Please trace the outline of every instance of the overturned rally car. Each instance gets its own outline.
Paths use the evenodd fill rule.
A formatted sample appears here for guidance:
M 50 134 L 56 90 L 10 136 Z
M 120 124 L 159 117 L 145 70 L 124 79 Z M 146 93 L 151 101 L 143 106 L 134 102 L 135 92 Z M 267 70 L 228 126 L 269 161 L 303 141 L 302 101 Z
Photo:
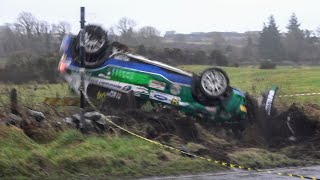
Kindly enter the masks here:
M 84 91 L 93 99 L 104 101 L 111 98 L 120 99 L 129 94 L 133 96 L 139 106 L 150 100 L 152 104 L 160 104 L 174 108 L 189 115 L 199 115 L 207 119 L 226 122 L 230 121 L 235 122 L 241 122 L 247 118 L 247 104 L 245 94 L 229 85 L 229 79 L 226 73 L 222 69 L 215 67 L 210 68 L 202 72 L 200 76 L 182 70 L 157 61 L 151 60 L 145 57 L 129 53 L 126 46 L 116 42 L 108 42 L 106 33 L 101 27 L 93 25 L 88 25 L 85 29 L 85 76 Z M 60 46 L 63 53 L 59 66 L 59 70 L 74 90 L 79 93 L 80 79 L 79 35 L 67 35 Z

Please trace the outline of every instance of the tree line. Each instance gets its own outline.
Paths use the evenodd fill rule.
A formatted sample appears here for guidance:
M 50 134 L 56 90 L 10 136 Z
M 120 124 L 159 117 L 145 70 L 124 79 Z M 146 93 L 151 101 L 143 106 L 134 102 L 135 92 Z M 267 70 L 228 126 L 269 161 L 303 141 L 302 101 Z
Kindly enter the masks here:
M 108 29 L 108 36 L 110 41 L 118 41 L 129 46 L 133 52 L 161 61 L 175 65 L 182 64 L 202 64 L 226 66 L 235 66 L 243 64 L 253 64 L 261 61 L 266 60 L 281 64 L 286 63 L 319 64 L 320 54 L 320 43 L 319 39 L 320 31 L 320 27 L 318 33 L 307 30 L 302 30 L 296 14 L 292 14 L 288 22 L 287 28 L 287 32 L 281 33 L 278 28 L 274 16 L 271 15 L 268 20 L 263 26 L 261 31 L 257 33 L 245 33 L 246 38 L 242 39 L 239 44 L 229 42 L 217 33 L 213 33 L 213 41 L 209 44 L 194 44 L 185 42 L 183 36 L 174 42 L 166 42 L 165 37 L 160 37 L 160 31 L 151 26 L 145 26 L 137 29 L 137 23 L 133 20 L 127 17 L 122 18 L 113 26 Z M 70 32 L 71 28 L 70 24 L 62 21 L 56 24 L 51 24 L 48 22 L 37 18 L 29 12 L 23 12 L 18 15 L 15 23 L 4 25 L 0 34 L 0 57 L 7 57 L 10 62 L 31 59 L 36 56 L 51 55 L 56 55 L 61 41 L 64 35 Z
M 240 64 L 257 64 L 261 62 L 268 61 L 278 64 L 292 65 L 295 64 L 320 64 L 320 26 L 316 32 L 301 29 L 301 25 L 295 13 L 293 13 L 290 18 L 286 27 L 287 32 L 280 32 L 273 15 L 269 15 L 268 22 L 264 23 L 261 31 L 257 33 L 246 33 L 246 38 L 241 42 L 242 46 L 238 46 L 231 42 L 227 42 L 221 35 L 214 33 L 214 40 L 211 44 L 205 45 L 201 45 L 189 44 L 185 42 L 183 36 L 177 35 L 176 41 L 172 43 L 164 42 L 165 38 L 159 36 L 160 32 L 156 28 L 149 26 L 135 30 L 136 24 L 134 20 L 124 17 L 115 26 L 110 28 L 110 36 L 114 39 L 123 43 L 127 44 L 131 47 L 138 53 L 167 63 L 176 64 L 204 64 L 226 66 L 236 66 Z

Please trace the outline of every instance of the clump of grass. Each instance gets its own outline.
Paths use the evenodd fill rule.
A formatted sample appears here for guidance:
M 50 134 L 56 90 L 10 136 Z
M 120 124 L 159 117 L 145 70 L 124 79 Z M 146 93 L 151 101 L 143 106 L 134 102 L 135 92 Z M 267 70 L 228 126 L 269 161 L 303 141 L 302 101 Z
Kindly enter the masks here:
M 228 157 L 236 163 L 242 165 L 249 167 L 263 168 L 270 167 L 292 166 L 302 165 L 303 164 L 301 161 L 289 158 L 285 155 L 277 153 L 267 151 L 267 150 L 256 148 L 248 148 L 244 149 L 240 149 L 231 153 L 228 154 Z

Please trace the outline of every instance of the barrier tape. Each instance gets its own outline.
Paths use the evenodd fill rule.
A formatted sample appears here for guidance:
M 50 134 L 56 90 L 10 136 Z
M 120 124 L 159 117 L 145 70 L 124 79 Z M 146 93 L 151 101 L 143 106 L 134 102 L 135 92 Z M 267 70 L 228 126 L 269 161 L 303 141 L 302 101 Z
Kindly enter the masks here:
M 320 95 L 320 93 L 300 93 L 302 94 L 298 94 L 286 95 L 280 95 L 277 97 L 288 97 L 303 96 L 309 96 L 316 95 Z
M 103 118 L 108 122 L 114 126 L 127 133 L 138 138 L 167 149 L 190 156 L 196 158 L 208 161 L 210 163 L 215 163 L 213 164 L 224 166 L 224 167 L 235 168 L 242 170 L 252 171 L 270 173 L 268 174 L 273 174 L 281 176 L 298 177 L 296 178 L 305 179 L 320 180 L 315 177 L 311 177 L 300 175 L 288 173 L 275 172 L 269 171 L 264 171 L 259 169 L 253 168 L 248 167 L 235 164 L 233 164 L 221 161 L 207 158 L 194 154 L 178 149 L 168 145 L 165 145 L 161 143 L 144 137 L 128 130 L 115 123 L 106 116 L 103 114 L 99 112 L 98 108 L 94 105 L 85 92 L 81 89 L 80 90 L 81 92 L 84 96 L 89 105 L 97 112 L 100 113 Z

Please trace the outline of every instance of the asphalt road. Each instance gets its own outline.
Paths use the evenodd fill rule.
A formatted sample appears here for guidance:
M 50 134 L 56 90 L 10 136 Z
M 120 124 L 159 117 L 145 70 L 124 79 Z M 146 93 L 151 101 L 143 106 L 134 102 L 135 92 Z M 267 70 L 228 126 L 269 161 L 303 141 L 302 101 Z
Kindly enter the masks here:
M 315 176 L 316 178 L 320 179 L 320 166 L 310 166 L 312 167 L 290 168 L 269 169 L 265 171 L 271 171 L 273 174 L 268 173 L 264 172 L 252 172 L 236 170 L 225 171 L 216 173 L 203 174 L 193 175 L 173 176 L 159 177 L 154 177 L 144 178 L 140 180 L 177 180 L 195 180 L 193 179 L 200 180 L 225 180 L 236 179 L 257 180 L 255 179 L 264 180 L 288 180 L 301 179 L 296 177 L 282 176 L 276 174 L 279 172 L 284 173 L 288 173 L 307 176 L 311 177 Z

